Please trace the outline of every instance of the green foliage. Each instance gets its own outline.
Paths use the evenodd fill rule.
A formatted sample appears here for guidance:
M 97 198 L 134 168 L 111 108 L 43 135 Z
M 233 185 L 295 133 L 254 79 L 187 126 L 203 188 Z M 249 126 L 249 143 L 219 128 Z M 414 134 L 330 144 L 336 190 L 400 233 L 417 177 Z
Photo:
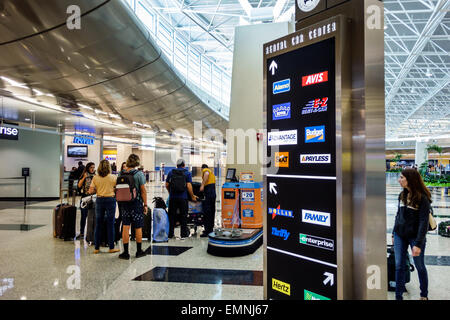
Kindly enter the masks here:
M 441 147 L 437 145 L 427 145 L 427 149 L 426 147 L 427 152 L 434 151 L 436 151 L 440 156 L 442 153 L 442 147 Z
M 402 154 L 398 153 L 397 152 L 392 160 L 393 162 L 398 163 L 403 156 Z

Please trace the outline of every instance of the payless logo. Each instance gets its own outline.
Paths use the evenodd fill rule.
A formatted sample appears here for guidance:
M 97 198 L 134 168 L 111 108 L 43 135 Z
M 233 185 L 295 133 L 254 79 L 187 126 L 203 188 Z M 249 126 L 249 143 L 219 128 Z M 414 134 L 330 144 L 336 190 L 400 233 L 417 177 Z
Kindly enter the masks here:
M 313 224 L 330 227 L 330 213 L 307 210 L 302 209 L 302 222 Z
M 282 103 L 284 104 L 273 105 L 273 120 L 291 119 L 291 103 Z
M 308 102 L 304 108 L 302 110 L 302 115 L 323 112 L 327 111 L 327 107 L 328 97 L 324 97 L 326 98 L 312 100 Z
M 291 291 L 290 290 L 290 284 L 286 283 L 283 282 L 274 278 L 272 278 L 272 289 L 287 295 L 290 296 Z
M 331 162 L 331 154 L 301 154 L 300 157 L 300 163 L 303 164 L 330 164 Z
M 322 72 L 315 74 L 302 77 L 302 87 L 308 86 L 316 84 L 323 83 L 328 81 L 328 71 L 324 71 L 326 72 Z
M 276 227 L 272 227 L 272 235 L 279 237 L 286 241 L 289 237 L 290 236 L 290 232 L 289 232 L 285 229 L 277 229 Z
M 272 215 L 272 220 L 275 219 L 275 218 L 277 215 L 282 216 L 293 218 L 293 211 L 289 210 L 286 210 L 280 209 L 280 205 L 279 204 L 277 208 L 268 208 L 268 213 Z
M 287 79 L 273 83 L 273 94 L 277 94 L 287 92 L 291 91 L 290 90 L 290 79 Z
M 325 142 L 325 126 L 316 126 L 312 127 L 305 127 L 305 143 L 318 143 Z
M 289 168 L 289 152 L 276 152 L 275 155 L 275 167 L 280 167 Z

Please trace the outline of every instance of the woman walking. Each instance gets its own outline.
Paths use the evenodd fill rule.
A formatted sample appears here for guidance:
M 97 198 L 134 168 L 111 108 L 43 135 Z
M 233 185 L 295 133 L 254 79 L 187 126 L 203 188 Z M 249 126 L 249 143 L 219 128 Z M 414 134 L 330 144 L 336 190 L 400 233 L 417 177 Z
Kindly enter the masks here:
M 403 300 L 402 294 L 405 290 L 406 262 L 408 246 L 412 247 L 411 248 L 415 266 L 418 272 L 420 287 L 420 300 L 428 300 L 428 278 L 427 271 L 424 260 L 426 237 L 429 225 L 429 217 L 431 198 L 431 194 L 424 184 L 419 172 L 412 168 L 407 168 L 402 171 L 398 181 L 403 190 L 399 196 L 399 203 L 393 231 L 393 235 L 396 269 L 396 300 Z
M 95 248 L 94 253 L 95 254 L 99 253 L 99 250 L 101 239 L 102 226 L 106 215 L 109 249 L 110 247 L 109 253 L 119 252 L 119 249 L 114 249 L 115 229 L 114 231 L 116 200 L 115 196 L 116 176 L 111 175 L 111 168 L 108 160 L 102 160 L 99 165 L 97 171 L 98 175 L 93 178 L 89 191 L 90 194 L 95 193 L 97 194 L 96 205 L 96 221 L 94 239 Z

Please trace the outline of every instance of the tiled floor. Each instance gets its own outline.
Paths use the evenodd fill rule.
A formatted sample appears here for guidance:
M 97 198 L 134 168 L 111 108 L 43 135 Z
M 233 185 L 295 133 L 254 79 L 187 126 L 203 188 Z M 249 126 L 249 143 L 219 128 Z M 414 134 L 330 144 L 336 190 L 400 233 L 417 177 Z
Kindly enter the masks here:
M 130 253 L 132 257 L 128 262 L 117 258 L 118 254 L 108 254 L 106 248 L 101 248 L 101 253 L 97 255 L 92 254 L 93 249 L 84 240 L 67 242 L 52 238 L 52 209 L 57 201 L 30 204 L 24 211 L 22 203 L 0 202 L 0 299 L 185 299 L 190 300 L 201 299 L 227 299 L 234 300 L 263 298 L 262 276 L 263 264 L 262 246 L 252 255 L 234 258 L 216 257 L 207 253 L 207 238 L 201 238 L 197 235 L 185 240 L 171 240 L 167 243 L 153 244 L 144 241 L 143 246 L 150 254 L 142 258 L 134 259 L 135 243 L 130 242 Z M 430 299 L 450 299 L 450 238 L 443 238 L 432 231 L 427 239 L 426 259 L 430 283 L 429 287 Z M 389 185 L 387 189 L 387 241 L 391 243 L 390 235 L 396 210 L 399 187 Z M 450 220 L 450 204 L 449 197 L 433 192 L 433 200 L 434 211 L 438 222 Z M 417 272 L 413 272 L 404 299 L 419 299 Z M 161 184 L 153 184 L 148 187 L 149 195 L 167 197 L 167 193 Z M 389 292 L 388 299 L 394 299 L 393 293 Z M 76 223 L 79 224 L 79 210 Z M 175 233 L 179 236 L 179 227 Z M 220 212 L 217 216 L 219 222 Z

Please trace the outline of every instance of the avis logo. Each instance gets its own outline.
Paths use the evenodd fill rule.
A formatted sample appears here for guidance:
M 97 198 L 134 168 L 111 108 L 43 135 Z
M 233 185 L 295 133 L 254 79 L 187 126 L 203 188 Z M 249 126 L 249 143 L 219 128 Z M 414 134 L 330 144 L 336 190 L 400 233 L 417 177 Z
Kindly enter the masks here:
M 312 100 L 308 102 L 304 108 L 302 110 L 302 115 L 314 113 L 324 112 L 327 111 L 327 107 L 328 97 L 324 97 L 326 98 Z
M 328 81 L 328 71 L 324 71 L 326 72 L 323 72 L 315 74 L 302 77 L 302 85 L 303 87 L 316 84 L 323 83 Z
M 289 168 L 289 152 L 276 152 L 275 155 L 275 167 L 280 167 Z
M 293 218 L 293 211 L 289 210 L 284 210 L 280 209 L 280 205 L 279 204 L 277 208 L 268 208 L 268 213 L 272 215 L 272 220 L 275 219 L 275 218 L 277 215 L 282 216 Z
M 325 126 L 316 126 L 312 127 L 305 127 L 305 143 L 316 143 L 325 142 Z

